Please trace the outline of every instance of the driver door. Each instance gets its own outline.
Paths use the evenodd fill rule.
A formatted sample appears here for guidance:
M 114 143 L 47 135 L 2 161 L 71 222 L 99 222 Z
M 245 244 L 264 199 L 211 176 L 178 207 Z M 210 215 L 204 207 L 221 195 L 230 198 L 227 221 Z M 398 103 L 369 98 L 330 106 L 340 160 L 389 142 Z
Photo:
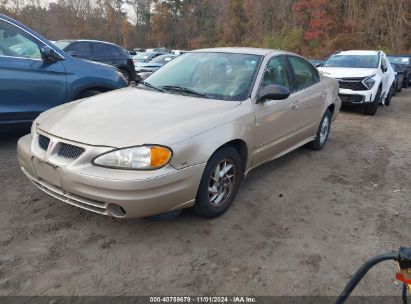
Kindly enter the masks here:
M 282 153 L 294 145 L 294 135 L 299 129 L 298 115 L 299 109 L 299 99 L 292 93 L 287 99 L 281 100 L 267 100 L 262 103 L 254 104 L 256 120 L 253 165 L 257 165 Z M 268 62 L 264 74 L 260 84 L 260 88 L 272 84 L 281 85 L 290 89 L 291 92 L 295 91 L 290 70 L 285 60 L 284 56 L 274 56 Z
M 0 18 L 0 123 L 5 122 L 25 122 L 31 121 L 40 113 L 47 109 L 66 102 L 66 74 L 64 66 L 62 62 L 58 62 L 50 64 L 43 62 L 40 49 L 43 44 L 29 33 L 19 28 L 12 23 Z

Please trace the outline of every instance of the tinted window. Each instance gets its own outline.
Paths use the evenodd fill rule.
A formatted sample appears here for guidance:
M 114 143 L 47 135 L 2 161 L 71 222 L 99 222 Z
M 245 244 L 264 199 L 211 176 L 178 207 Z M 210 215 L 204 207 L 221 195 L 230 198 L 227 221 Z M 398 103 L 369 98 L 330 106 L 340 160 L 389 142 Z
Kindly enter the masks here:
M 378 68 L 379 62 L 379 55 L 375 54 L 376 55 L 352 55 L 340 54 L 336 54 L 331 56 L 328 60 L 323 63 L 322 67 L 335 67 L 370 68 Z
M 109 44 L 103 43 L 92 43 L 93 53 L 95 57 L 104 58 L 109 58 L 111 59 L 121 57 L 121 53 L 118 47 Z
M 28 58 L 35 59 L 41 59 L 41 54 L 39 46 L 34 38 L 30 37 L 29 35 L 13 26 L 5 22 L 0 21 L 0 55 L 9 56 Z
M 263 82 L 263 86 L 274 84 L 279 85 L 292 89 L 292 82 L 284 59 L 282 56 L 278 56 L 271 59 L 268 63 L 264 73 Z
M 289 60 L 295 75 L 296 86 L 299 90 L 310 86 L 319 81 L 319 76 L 318 72 L 310 63 L 303 59 L 298 57 L 290 56 L 289 55 Z
M 400 64 L 404 64 L 406 65 L 410 64 L 410 57 L 400 56 L 388 56 L 388 58 L 389 62 L 394 63 Z
M 90 44 L 87 42 L 75 42 L 66 47 L 64 50 L 65 51 L 72 54 L 77 56 L 81 58 L 87 58 L 91 56 Z

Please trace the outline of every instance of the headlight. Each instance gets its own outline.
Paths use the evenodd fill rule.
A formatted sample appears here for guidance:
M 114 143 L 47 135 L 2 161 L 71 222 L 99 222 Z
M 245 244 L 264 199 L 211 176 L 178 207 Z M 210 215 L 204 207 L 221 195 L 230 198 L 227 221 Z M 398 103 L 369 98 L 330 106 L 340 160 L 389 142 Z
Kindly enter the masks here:
M 116 150 L 108 152 L 99 156 L 92 161 L 94 165 L 112 168 L 122 169 L 145 170 L 152 170 L 161 168 L 168 164 L 172 157 L 172 152 L 170 148 L 162 146 L 152 145 L 148 145 L 144 146 L 140 146 Z
M 374 86 L 375 82 L 376 81 L 372 78 L 376 75 L 372 75 L 372 76 L 367 77 L 363 82 L 365 86 L 369 89 L 370 89 Z

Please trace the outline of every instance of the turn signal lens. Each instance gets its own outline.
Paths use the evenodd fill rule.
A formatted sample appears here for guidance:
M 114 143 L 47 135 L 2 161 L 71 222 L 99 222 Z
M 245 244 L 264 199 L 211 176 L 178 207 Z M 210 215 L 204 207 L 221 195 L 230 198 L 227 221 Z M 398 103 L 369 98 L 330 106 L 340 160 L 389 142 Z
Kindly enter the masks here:
M 161 167 L 168 163 L 170 160 L 172 155 L 170 150 L 167 148 L 159 146 L 154 146 L 150 148 L 151 160 L 151 167 L 154 168 Z

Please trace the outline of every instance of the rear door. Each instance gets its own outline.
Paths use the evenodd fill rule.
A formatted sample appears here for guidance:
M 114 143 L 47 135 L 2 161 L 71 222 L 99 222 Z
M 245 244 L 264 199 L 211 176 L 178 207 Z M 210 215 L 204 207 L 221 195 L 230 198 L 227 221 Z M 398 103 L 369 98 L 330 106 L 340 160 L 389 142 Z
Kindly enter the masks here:
M 93 60 L 100 62 L 118 67 L 121 64 L 120 59 L 121 55 L 116 52 L 116 48 L 115 47 L 111 45 L 106 43 L 93 42 L 91 43 L 92 53 L 94 58 Z
M 66 74 L 63 62 L 47 63 L 42 60 L 40 49 L 44 44 L 29 33 L 18 27 L 11 22 L 0 18 L 0 123 L 9 122 L 21 122 L 33 120 L 39 113 L 47 109 L 60 104 L 66 101 Z

